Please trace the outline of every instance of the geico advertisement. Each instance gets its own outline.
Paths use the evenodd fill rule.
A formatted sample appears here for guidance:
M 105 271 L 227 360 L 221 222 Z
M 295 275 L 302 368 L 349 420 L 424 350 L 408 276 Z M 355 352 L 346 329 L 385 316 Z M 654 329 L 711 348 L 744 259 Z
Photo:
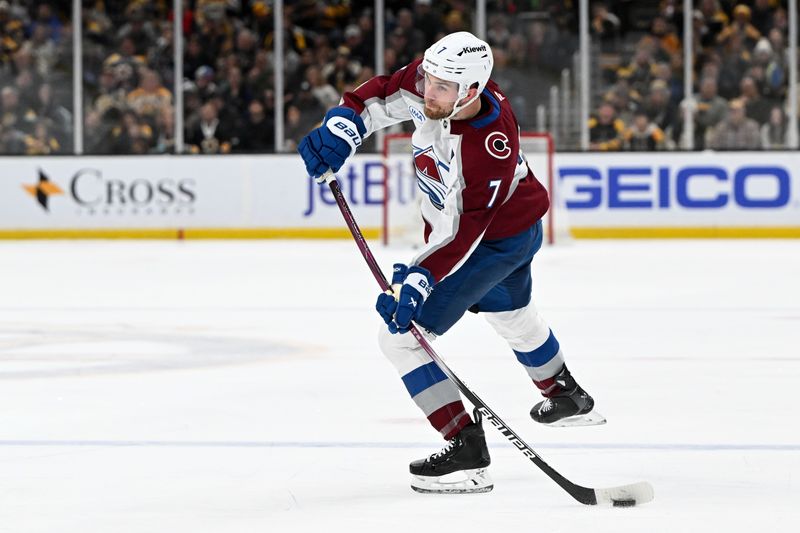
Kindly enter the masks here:
M 569 223 L 573 226 L 613 225 L 639 226 L 730 225 L 800 225 L 800 183 L 797 170 L 800 158 L 797 154 L 781 152 L 717 153 L 703 152 L 694 154 L 561 154 L 556 157 L 560 204 L 568 209 Z

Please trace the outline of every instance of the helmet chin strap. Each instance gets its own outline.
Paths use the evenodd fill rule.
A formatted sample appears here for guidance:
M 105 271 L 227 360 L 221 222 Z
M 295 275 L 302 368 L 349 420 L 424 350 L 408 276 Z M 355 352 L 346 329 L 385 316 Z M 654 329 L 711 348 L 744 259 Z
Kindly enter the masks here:
M 480 95 L 480 93 L 476 91 L 476 93 L 474 97 L 470 99 L 466 102 L 462 104 L 454 103 L 453 109 L 451 113 L 444 120 L 452 120 L 455 115 L 475 101 Z M 459 98 L 459 100 L 464 100 L 462 99 L 467 97 L 465 95 L 463 98 Z

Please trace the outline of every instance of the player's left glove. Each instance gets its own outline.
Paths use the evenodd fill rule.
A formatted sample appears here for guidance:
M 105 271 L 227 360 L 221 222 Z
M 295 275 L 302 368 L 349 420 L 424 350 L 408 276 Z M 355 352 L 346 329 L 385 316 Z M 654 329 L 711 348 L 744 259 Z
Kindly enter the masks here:
M 298 151 L 304 161 L 308 174 L 317 179 L 329 169 L 337 172 L 348 158 L 354 154 L 356 150 L 362 143 L 362 137 L 366 132 L 365 124 L 359 115 L 352 109 L 342 106 L 331 108 L 326 114 L 321 126 L 313 130 L 301 140 L 298 146 Z
M 394 269 L 394 274 L 392 280 L 393 287 L 397 287 L 400 277 L 404 275 L 403 281 L 398 293 L 396 289 L 392 294 L 384 293 L 379 296 L 376 304 L 376 308 L 386 323 L 391 333 L 406 333 L 410 328 L 412 320 L 418 319 L 421 315 L 423 304 L 431 292 L 434 282 L 429 270 L 419 266 L 411 266 L 403 273 L 405 265 L 397 264 Z

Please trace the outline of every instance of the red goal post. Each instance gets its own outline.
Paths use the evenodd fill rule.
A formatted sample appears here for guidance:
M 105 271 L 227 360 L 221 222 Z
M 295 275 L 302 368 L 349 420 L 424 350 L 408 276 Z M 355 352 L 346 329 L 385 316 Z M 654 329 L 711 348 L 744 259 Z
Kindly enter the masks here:
M 384 245 L 418 245 L 422 242 L 423 225 L 419 211 L 419 203 L 424 194 L 417 188 L 412 156 L 411 133 L 385 134 L 383 145 L 384 194 L 382 220 L 382 240 Z M 547 133 L 531 132 L 521 132 L 520 137 L 520 146 L 535 176 L 548 190 L 551 200 L 551 206 L 543 220 L 547 244 L 553 244 L 567 239 L 569 234 L 565 216 L 565 209 L 560 209 L 557 195 L 554 162 L 555 147 L 551 135 Z

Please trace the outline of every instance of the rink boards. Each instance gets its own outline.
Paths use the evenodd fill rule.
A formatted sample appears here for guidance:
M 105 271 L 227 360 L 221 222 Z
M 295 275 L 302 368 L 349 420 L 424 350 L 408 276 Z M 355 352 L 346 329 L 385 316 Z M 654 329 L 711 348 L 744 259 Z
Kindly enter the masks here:
M 4 171 L 0 186 L 0 238 L 337 238 L 349 236 L 329 190 L 312 183 L 297 155 L 250 156 L 26 157 L 0 158 Z M 565 153 L 555 155 L 556 189 L 553 200 L 562 221 L 566 218 L 574 238 L 675 237 L 800 237 L 800 154 L 789 152 L 601 154 Z M 367 154 L 356 157 L 338 173 L 343 191 L 367 237 L 378 237 L 382 214 L 384 172 L 380 156 Z

